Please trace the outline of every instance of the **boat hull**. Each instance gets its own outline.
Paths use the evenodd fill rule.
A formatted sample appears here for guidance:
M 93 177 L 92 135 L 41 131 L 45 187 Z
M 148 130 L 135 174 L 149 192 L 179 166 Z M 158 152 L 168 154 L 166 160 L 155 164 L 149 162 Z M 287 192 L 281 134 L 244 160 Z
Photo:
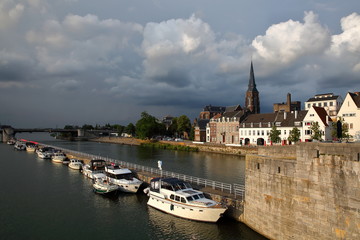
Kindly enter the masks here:
M 114 192 L 118 190 L 118 186 L 115 185 L 103 184 L 94 183 L 93 185 L 93 189 L 95 193 L 102 194 L 108 194 Z
M 180 203 L 172 201 L 150 193 L 150 197 L 147 204 L 152 207 L 175 216 L 191 220 L 206 222 L 217 222 L 222 215 L 223 215 L 227 208 L 217 207 L 199 207 Z

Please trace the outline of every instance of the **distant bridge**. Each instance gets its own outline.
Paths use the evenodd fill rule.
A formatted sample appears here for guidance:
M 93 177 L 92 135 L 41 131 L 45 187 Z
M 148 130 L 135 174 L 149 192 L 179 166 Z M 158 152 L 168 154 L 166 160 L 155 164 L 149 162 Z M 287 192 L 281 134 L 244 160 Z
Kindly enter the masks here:
M 2 142 L 6 142 L 10 139 L 11 139 L 15 138 L 15 134 L 17 133 L 30 132 L 28 133 L 37 132 L 59 133 L 76 133 L 76 137 L 80 139 L 84 139 L 93 138 L 100 135 L 105 133 L 108 134 L 114 131 L 109 130 L 95 130 L 73 129 L 51 128 L 13 128 L 10 126 L 1 126 Z

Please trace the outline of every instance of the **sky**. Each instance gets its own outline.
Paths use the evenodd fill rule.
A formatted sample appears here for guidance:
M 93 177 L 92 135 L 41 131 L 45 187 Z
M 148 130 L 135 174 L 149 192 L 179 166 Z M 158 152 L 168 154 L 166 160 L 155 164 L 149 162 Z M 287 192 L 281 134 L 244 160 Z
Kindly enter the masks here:
M 66 125 L 103 124 L 109 123 L 125 125 L 137 122 L 143 110 L 160 119 L 167 115 L 175 116 L 186 115 L 192 120 L 197 117 L 205 105 L 222 106 L 244 105 L 252 60 L 262 113 L 272 112 L 273 103 L 285 102 L 287 93 L 291 93 L 293 101 L 301 101 L 303 106 L 306 100 L 319 93 L 333 93 L 344 98 L 347 92 L 360 91 L 360 5 L 358 0 L 253 0 L 249 1 L 237 0 L 176 0 L 0 0 L 0 124 L 16 127 L 62 127 Z

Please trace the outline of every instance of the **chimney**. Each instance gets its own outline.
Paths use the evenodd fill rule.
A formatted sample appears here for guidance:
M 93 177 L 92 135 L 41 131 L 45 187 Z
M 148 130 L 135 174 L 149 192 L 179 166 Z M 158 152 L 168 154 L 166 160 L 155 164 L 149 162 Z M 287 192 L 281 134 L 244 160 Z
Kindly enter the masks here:
M 287 117 L 287 113 L 288 112 L 284 111 L 284 121 Z
M 296 109 L 295 111 L 295 119 L 297 119 L 298 115 L 298 111 Z

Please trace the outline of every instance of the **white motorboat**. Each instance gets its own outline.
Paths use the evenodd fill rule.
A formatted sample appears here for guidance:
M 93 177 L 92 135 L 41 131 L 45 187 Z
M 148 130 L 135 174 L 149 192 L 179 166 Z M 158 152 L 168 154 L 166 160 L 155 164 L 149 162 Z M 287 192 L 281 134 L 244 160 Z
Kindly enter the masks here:
M 149 196 L 148 205 L 157 209 L 176 216 L 192 220 L 207 222 L 217 222 L 219 218 L 223 215 L 227 208 L 221 204 L 205 197 L 203 192 L 193 189 L 190 184 L 176 178 L 156 178 L 151 180 L 150 187 L 146 189 Z
M 118 190 L 119 186 L 110 182 L 109 182 L 105 174 L 103 173 L 95 173 L 91 176 L 93 176 L 93 188 L 95 193 L 104 194 L 112 193 L 113 192 Z
M 90 161 L 89 164 L 85 164 L 82 169 L 84 175 L 92 179 L 93 179 L 93 174 L 100 173 L 105 173 L 105 169 L 106 163 L 104 160 L 100 159 L 94 159 Z
M 55 152 L 51 157 L 52 161 L 56 163 L 62 163 L 66 158 L 66 154 L 62 152 Z
M 119 190 L 124 192 L 135 193 L 138 191 L 140 186 L 143 182 L 135 177 L 134 173 L 130 170 L 126 168 L 121 168 L 120 166 L 116 165 L 109 165 L 111 166 L 106 166 L 105 171 L 105 173 L 109 181 L 119 186 Z
M 16 140 L 14 139 L 9 139 L 7 142 L 8 145 L 14 145 L 16 142 Z
M 36 148 L 37 145 L 35 143 L 31 142 L 26 142 L 26 151 L 31 152 L 35 152 Z
M 24 142 L 20 141 L 16 141 L 16 143 L 14 145 L 14 149 L 19 150 L 21 151 L 26 150 L 26 146 Z
M 51 159 L 51 158 L 54 153 L 54 149 L 50 147 L 42 147 L 44 148 L 40 148 L 36 150 L 36 152 L 39 158 L 44 159 Z
M 83 166 L 83 164 L 81 160 L 75 159 L 70 159 L 70 162 L 68 166 L 69 168 L 77 170 L 81 170 Z

